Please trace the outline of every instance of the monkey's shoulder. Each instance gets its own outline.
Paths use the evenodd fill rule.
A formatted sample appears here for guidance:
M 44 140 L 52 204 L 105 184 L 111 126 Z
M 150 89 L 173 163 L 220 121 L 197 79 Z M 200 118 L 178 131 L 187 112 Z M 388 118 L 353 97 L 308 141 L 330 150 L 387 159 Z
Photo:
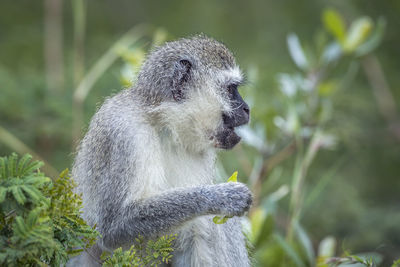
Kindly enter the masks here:
M 104 103 L 102 104 L 93 117 L 91 123 L 103 123 L 103 126 L 115 127 L 128 126 L 133 123 L 142 121 L 143 114 L 142 107 L 138 101 L 134 97 L 130 90 L 124 90 L 119 93 L 105 99 Z

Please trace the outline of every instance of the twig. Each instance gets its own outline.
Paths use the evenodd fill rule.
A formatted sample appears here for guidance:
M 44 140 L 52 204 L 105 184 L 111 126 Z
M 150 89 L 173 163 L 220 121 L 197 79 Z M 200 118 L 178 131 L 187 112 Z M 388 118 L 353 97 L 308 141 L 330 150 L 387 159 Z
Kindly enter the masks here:
M 236 149 L 236 154 L 240 155 L 239 156 L 237 159 L 242 167 L 246 173 L 246 175 L 248 175 L 250 174 L 252 170 L 252 166 L 250 160 L 249 162 L 248 156 L 245 155 L 245 152 L 242 146 L 240 144 Z
M 259 203 L 261 193 L 262 185 L 264 182 L 267 175 L 273 168 L 281 163 L 287 159 L 295 152 L 296 148 L 295 142 L 292 141 L 281 150 L 272 156 L 265 159 L 264 160 L 262 166 L 258 175 L 252 187 L 252 190 L 254 194 L 253 207 L 257 207 Z
M 378 107 L 380 112 L 383 116 L 388 122 L 392 122 L 396 119 L 397 115 L 397 109 L 395 101 L 387 82 L 381 65 L 377 57 L 373 55 L 368 55 L 361 61 L 368 80 L 371 85 L 375 97 L 377 101 Z
M 377 57 L 373 55 L 368 55 L 361 61 L 364 71 L 369 82 L 372 88 L 374 96 L 377 102 L 378 108 L 380 112 L 386 121 L 389 127 L 389 131 L 400 141 L 400 125 L 396 102 L 395 101 L 392 93 L 388 84 L 384 73 L 381 65 Z
M 308 169 L 320 148 L 321 134 L 320 130 L 316 130 L 309 144 L 303 158 L 303 152 L 299 152 L 297 161 L 293 176 L 291 196 L 290 203 L 290 217 L 291 219 L 288 227 L 287 236 L 287 240 L 292 240 L 293 235 L 294 225 L 299 218 L 301 212 L 302 206 L 302 196 L 303 186 L 305 179 L 307 175 Z M 303 142 L 300 139 L 299 142 Z

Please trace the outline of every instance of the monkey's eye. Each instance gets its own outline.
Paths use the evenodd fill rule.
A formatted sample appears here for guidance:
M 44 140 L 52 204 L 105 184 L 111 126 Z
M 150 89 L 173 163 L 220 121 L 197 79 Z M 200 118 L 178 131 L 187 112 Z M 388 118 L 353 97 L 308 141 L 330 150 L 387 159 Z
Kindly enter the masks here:
M 236 84 L 232 84 L 228 85 L 228 89 L 227 87 L 229 93 L 231 94 L 237 89 L 238 85 Z

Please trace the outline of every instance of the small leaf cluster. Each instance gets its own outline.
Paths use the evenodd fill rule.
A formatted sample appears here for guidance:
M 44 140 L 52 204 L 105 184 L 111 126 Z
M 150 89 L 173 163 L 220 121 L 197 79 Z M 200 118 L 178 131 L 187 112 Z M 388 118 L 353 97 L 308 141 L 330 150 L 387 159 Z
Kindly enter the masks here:
M 172 243 L 176 239 L 176 235 L 167 235 L 161 237 L 155 241 L 151 240 L 146 241 L 140 236 L 135 240 L 135 244 L 131 246 L 129 250 L 123 252 L 122 248 L 115 249 L 112 255 L 105 253 L 100 257 L 103 261 L 103 266 L 108 267 L 114 266 L 123 267 L 127 267 L 131 266 L 135 267 L 142 266 L 159 266 L 163 263 L 168 264 L 172 257 L 172 250 L 173 252 Z
M 375 49 L 380 43 L 383 36 L 386 23 L 383 18 L 379 18 L 375 25 L 370 17 L 365 16 L 355 19 L 347 29 L 345 21 L 339 12 L 332 8 L 327 8 L 324 12 L 322 18 L 325 27 L 335 38 L 345 53 L 354 53 L 358 56 L 366 55 Z
M 351 255 L 348 253 L 344 253 L 347 255 L 343 257 L 336 257 L 328 258 L 325 262 L 324 264 L 320 263 L 316 266 L 321 267 L 334 267 L 344 265 L 361 264 L 362 266 L 371 267 L 377 267 L 382 260 L 382 258 L 378 255 L 374 255 L 370 256 L 366 255 Z
M 73 193 L 74 183 L 68 175 L 68 169 L 61 173 L 60 177 L 53 181 L 40 172 L 40 168 L 44 163 L 37 161 L 32 161 L 31 155 L 24 155 L 20 160 L 14 152 L 10 157 L 0 157 L 0 266 L 59 266 L 67 262 L 70 257 L 79 253 L 85 248 L 94 244 L 98 234 L 95 230 L 86 224 L 84 220 L 80 217 L 81 199 L 79 195 Z

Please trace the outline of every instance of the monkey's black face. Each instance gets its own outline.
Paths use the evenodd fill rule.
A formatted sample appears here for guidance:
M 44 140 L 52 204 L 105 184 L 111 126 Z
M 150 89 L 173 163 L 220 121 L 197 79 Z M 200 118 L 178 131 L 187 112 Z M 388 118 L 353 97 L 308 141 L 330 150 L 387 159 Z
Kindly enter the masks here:
M 229 94 L 230 102 L 232 106 L 232 113 L 228 114 L 222 113 L 223 124 L 223 128 L 219 131 L 215 137 L 216 141 L 215 146 L 222 149 L 230 149 L 234 147 L 239 142 L 241 138 L 235 133 L 235 127 L 237 127 L 248 123 L 250 110 L 248 105 L 242 98 L 237 89 L 238 85 L 236 84 L 230 84 L 227 89 Z

